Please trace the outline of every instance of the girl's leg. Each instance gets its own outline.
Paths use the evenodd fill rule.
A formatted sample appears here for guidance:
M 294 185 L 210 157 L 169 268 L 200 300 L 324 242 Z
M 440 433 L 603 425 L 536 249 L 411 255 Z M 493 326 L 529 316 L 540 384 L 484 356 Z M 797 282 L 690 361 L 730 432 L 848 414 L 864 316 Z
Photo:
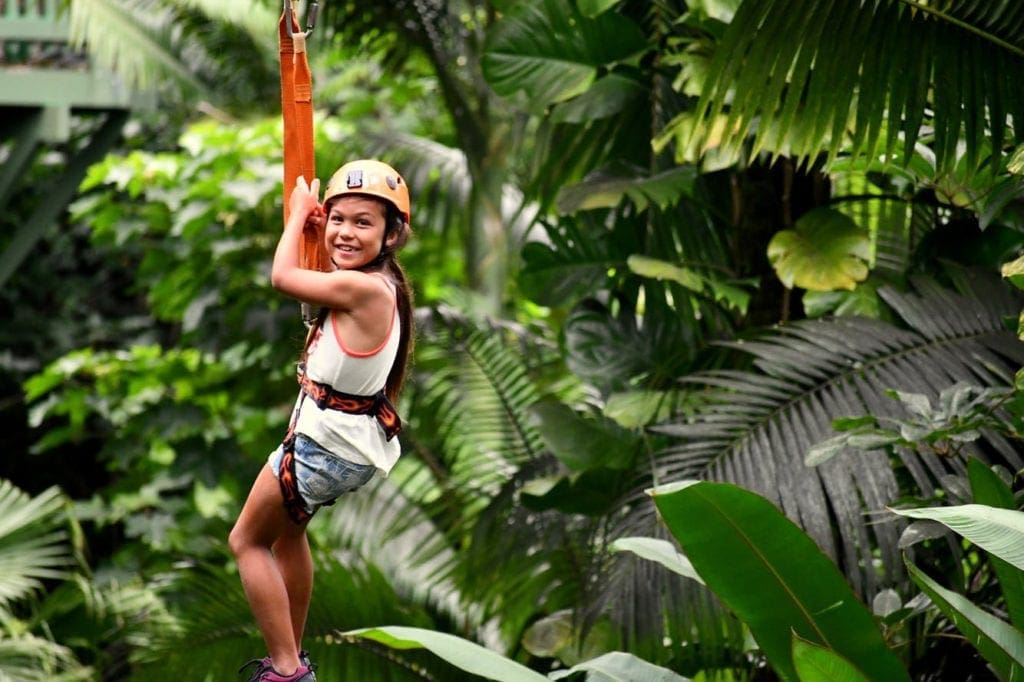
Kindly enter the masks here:
M 273 553 L 282 575 L 288 596 L 291 614 L 291 621 L 297 650 L 300 649 L 306 623 L 313 585 L 313 565 L 306 533 L 282 536 L 273 544 Z
M 272 548 L 279 539 L 286 537 L 292 538 L 305 533 L 305 527 L 294 524 L 290 519 L 284 506 L 278 481 L 269 466 L 263 466 L 250 492 L 249 496 L 229 537 L 229 545 L 236 559 L 243 587 L 258 627 L 265 640 L 275 671 L 288 676 L 299 667 L 298 644 L 295 638 L 289 594 L 281 568 L 272 553 Z

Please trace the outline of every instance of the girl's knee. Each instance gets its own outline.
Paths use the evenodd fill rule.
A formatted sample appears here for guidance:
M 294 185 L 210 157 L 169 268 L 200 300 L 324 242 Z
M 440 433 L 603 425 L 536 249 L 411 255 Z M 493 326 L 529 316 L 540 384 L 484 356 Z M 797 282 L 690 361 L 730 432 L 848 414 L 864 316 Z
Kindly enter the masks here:
M 230 532 L 228 538 L 228 545 L 231 552 L 236 558 L 242 553 L 248 549 L 259 546 L 257 539 L 243 527 L 240 523 L 236 523 Z

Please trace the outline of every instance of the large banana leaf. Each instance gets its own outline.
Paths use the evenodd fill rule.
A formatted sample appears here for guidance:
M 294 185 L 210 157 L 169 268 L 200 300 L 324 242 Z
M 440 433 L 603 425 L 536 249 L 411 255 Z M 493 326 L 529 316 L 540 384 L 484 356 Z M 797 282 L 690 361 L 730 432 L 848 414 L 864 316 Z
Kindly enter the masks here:
M 835 156 L 843 145 L 851 142 L 855 150 L 870 156 L 875 149 L 894 150 L 902 135 L 909 154 L 929 113 L 935 152 L 942 168 L 953 162 L 958 141 L 964 140 L 971 165 L 978 163 L 984 140 L 989 139 L 998 157 L 1011 120 L 1016 143 L 1021 140 L 1024 99 L 1017 82 L 1024 68 L 1024 7 L 1017 3 L 976 0 L 923 3 L 895 0 L 817 2 L 813 0 L 747 0 L 741 4 L 716 48 L 698 109 L 706 125 L 698 134 L 706 140 L 718 115 L 727 111 L 726 129 L 735 132 L 726 145 L 736 147 L 748 132 L 755 132 L 755 147 L 789 152 L 798 156 L 813 156 L 824 150 Z
M 1019 570 L 1024 571 L 1024 512 L 1008 509 L 1003 509 L 980 504 L 968 504 L 952 506 L 905 509 L 892 509 L 898 514 L 912 518 L 937 521 L 945 525 L 980 547 L 1010 564 Z
M 847 574 L 858 591 L 869 596 L 878 588 L 878 576 L 873 570 L 872 547 L 880 547 L 884 570 L 899 576 L 898 529 L 892 524 L 871 524 L 866 514 L 881 512 L 900 492 L 885 453 L 850 451 L 816 468 L 804 467 L 803 458 L 811 445 L 832 435 L 832 419 L 869 413 L 888 414 L 899 407 L 884 392 L 893 389 L 934 395 L 961 379 L 983 386 L 1006 385 L 1024 360 L 1024 348 L 1004 326 L 1004 317 L 1017 314 L 1020 304 L 1009 288 L 988 278 L 963 276 L 963 295 L 941 288 L 930 280 L 918 280 L 915 291 L 902 293 L 889 289 L 880 290 L 884 299 L 903 320 L 903 327 L 857 318 L 799 322 L 730 346 L 753 357 L 754 369 L 707 372 L 686 378 L 701 391 L 695 413 L 656 427 L 676 441 L 657 457 L 653 474 L 661 481 L 699 478 L 733 482 L 765 495 L 811 535 Z M 959 468 L 958 463 L 905 451 L 898 453 L 919 490 L 930 493 L 939 478 Z M 1021 457 L 1012 445 L 994 436 L 987 440 L 992 452 L 1015 469 L 1021 466 Z M 622 535 L 647 534 L 648 522 L 636 515 L 634 524 L 625 524 Z
M 348 631 L 345 636 L 371 639 L 398 650 L 425 648 L 460 669 L 493 680 L 504 682 L 545 682 L 548 678 L 521 664 L 455 635 L 415 628 L 387 626 Z
M 888 649 L 869 611 L 856 597 L 836 567 L 804 533 L 763 497 L 729 484 L 687 482 L 654 489 L 653 494 L 659 513 L 708 587 L 746 623 L 771 664 L 783 680 L 799 680 L 792 658 L 792 639 L 793 634 L 834 651 L 856 665 L 870 679 L 887 682 L 910 679 L 895 655 Z
M 978 650 L 1002 680 L 1018 680 L 1024 673 L 1024 634 L 969 601 L 966 597 L 942 587 L 910 562 L 906 564 L 909 574 L 914 581 L 939 609 Z
M 968 463 L 968 474 L 975 503 L 1007 509 L 1016 509 L 1016 502 L 1010 486 L 991 469 L 973 457 Z M 997 556 L 992 555 L 990 559 L 1004 597 L 1005 603 L 1011 622 L 1019 629 L 1024 628 L 1024 573 Z

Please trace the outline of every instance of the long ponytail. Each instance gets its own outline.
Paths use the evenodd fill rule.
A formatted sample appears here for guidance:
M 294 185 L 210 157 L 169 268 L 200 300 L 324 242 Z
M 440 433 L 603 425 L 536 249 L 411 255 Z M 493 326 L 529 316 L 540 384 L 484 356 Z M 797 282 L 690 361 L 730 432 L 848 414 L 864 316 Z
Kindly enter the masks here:
M 396 293 L 401 335 L 397 352 L 394 362 L 387 378 L 386 391 L 389 400 L 396 403 L 404 384 L 408 366 L 411 358 L 414 346 L 413 294 L 406 275 L 396 258 L 392 255 L 385 267 L 396 285 Z

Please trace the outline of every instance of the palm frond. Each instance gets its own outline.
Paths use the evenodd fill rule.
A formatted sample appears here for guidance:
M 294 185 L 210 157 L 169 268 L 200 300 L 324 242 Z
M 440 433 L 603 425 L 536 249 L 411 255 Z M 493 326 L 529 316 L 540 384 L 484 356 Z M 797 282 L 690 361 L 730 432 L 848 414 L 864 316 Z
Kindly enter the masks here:
M 11 637 L 0 635 L 0 680 L 17 680 L 21 682 L 62 682 L 85 681 L 95 679 L 95 672 L 79 663 L 70 649 L 50 640 L 30 635 L 22 635 Z
M 444 464 L 452 488 L 467 493 L 476 500 L 471 509 L 487 503 L 492 495 L 508 481 L 521 464 L 538 458 L 544 450 L 540 435 L 529 422 L 526 412 L 541 397 L 528 377 L 524 364 L 511 353 L 495 330 L 441 330 L 435 341 L 422 345 L 417 358 L 417 364 L 433 371 L 425 383 L 424 402 L 435 406 L 438 417 L 437 432 L 443 444 Z
M 1021 304 L 1003 284 L 985 278 L 965 275 L 959 278 L 964 295 L 942 288 L 932 280 L 918 279 L 912 292 L 881 289 L 882 297 L 905 324 L 902 328 L 872 320 L 852 318 L 799 322 L 758 337 L 728 344 L 753 358 L 751 371 L 718 371 L 687 377 L 686 381 L 701 387 L 702 406 L 694 416 L 661 425 L 657 430 L 678 441 L 657 456 L 653 474 L 660 482 L 695 478 L 730 481 L 765 495 L 808 532 L 845 571 L 858 591 L 871 596 L 879 587 L 871 552 L 881 547 L 883 566 L 890 580 L 900 575 L 895 524 L 871 524 L 864 516 L 881 511 L 901 492 L 886 454 L 875 451 L 849 453 L 814 469 L 802 464 L 810 446 L 832 434 L 832 419 L 865 414 L 891 414 L 897 407 L 885 393 L 888 388 L 933 395 L 962 379 L 982 386 L 1007 385 L 1024 359 L 1024 347 L 1004 325 L 1004 317 L 1018 313 Z M 930 494 L 940 477 L 962 468 L 959 463 L 901 451 L 901 461 L 920 490 Z M 1008 444 L 990 440 L 984 457 L 1000 459 L 1016 470 L 1022 465 L 1021 454 Z
M 420 460 L 411 455 L 402 458 L 388 479 L 377 479 L 354 495 L 346 496 L 327 515 L 327 528 L 324 532 L 327 544 L 340 552 L 353 552 L 369 561 L 387 578 L 388 582 L 402 599 L 421 606 L 441 620 L 452 625 L 456 632 L 478 632 L 482 624 L 481 613 L 443 570 L 455 561 L 455 552 L 440 528 L 433 523 L 421 506 L 411 501 L 403 491 L 422 491 L 429 470 Z M 423 552 L 426 547 L 435 548 L 429 552 Z M 314 525 L 313 533 L 319 532 Z
M 697 111 L 705 123 L 697 138 L 704 141 L 719 114 L 727 115 L 728 147 L 737 148 L 749 132 L 754 134 L 754 148 L 809 158 L 826 151 L 833 159 L 847 143 L 855 154 L 873 155 L 879 144 L 888 156 L 900 142 L 908 154 L 927 123 L 940 169 L 953 163 L 962 129 L 970 163 L 975 166 L 981 159 L 982 141 L 990 141 L 994 156 L 1000 157 L 1007 127 L 1012 121 L 1015 143 L 1021 141 L 1024 100 L 1016 84 L 1024 68 L 1024 37 L 1019 6 L 975 0 L 935 3 L 894 0 L 815 2 L 811 0 L 769 0 L 742 3 L 717 48 Z
M 277 85 L 277 15 L 264 5 L 253 0 L 226 3 L 209 0 L 74 0 L 70 5 L 70 39 L 73 45 L 85 48 L 94 64 L 119 76 L 128 88 L 157 91 L 166 96 L 181 95 L 202 98 L 252 111 L 253 107 L 275 110 L 279 104 Z
M 463 604 L 479 623 L 495 619 L 498 640 L 485 633 L 480 636 L 504 649 L 517 647 L 523 630 L 536 616 L 572 606 L 571 595 L 579 593 L 589 561 L 590 536 L 594 533 L 593 520 L 582 518 L 567 519 L 563 513 L 526 508 L 519 499 L 523 484 L 558 472 L 558 463 L 548 451 L 533 421 L 531 407 L 538 403 L 556 348 L 534 339 L 526 330 L 466 320 L 452 313 L 425 326 L 431 337 L 418 345 L 417 371 L 423 378 L 412 401 L 415 417 L 410 429 L 416 436 L 415 449 L 431 474 L 426 485 L 402 484 L 407 497 L 421 507 L 442 534 L 420 546 L 413 561 L 428 561 L 438 568 L 432 579 L 457 585 Z
M 64 577 L 72 561 L 66 533 L 62 527 L 65 520 L 60 514 L 66 501 L 57 488 L 51 488 L 33 498 L 5 480 L 0 480 L 0 610 L 42 588 L 42 580 Z
M 151 88 L 158 84 L 162 77 L 171 77 L 187 89 L 197 92 L 205 92 L 205 88 L 179 58 L 171 44 L 169 27 L 173 13 L 161 3 L 151 0 L 123 0 L 116 2 L 105 0 L 77 0 L 71 3 L 70 23 L 72 43 L 79 47 L 87 46 L 91 56 L 99 67 L 118 73 L 129 87 Z

